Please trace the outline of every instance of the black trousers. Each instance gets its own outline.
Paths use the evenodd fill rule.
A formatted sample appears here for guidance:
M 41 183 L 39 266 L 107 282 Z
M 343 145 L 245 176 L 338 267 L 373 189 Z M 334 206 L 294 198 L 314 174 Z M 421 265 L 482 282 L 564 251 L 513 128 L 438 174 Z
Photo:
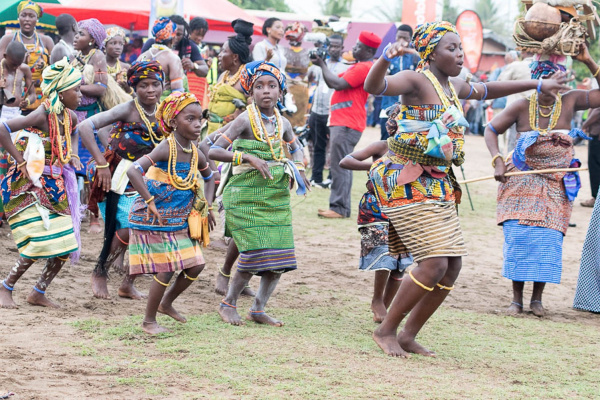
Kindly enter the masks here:
M 589 141 L 588 146 L 588 156 L 589 174 L 591 187 L 592 197 L 596 198 L 597 196 L 600 184 L 600 136 L 592 136 L 592 140 Z
M 311 180 L 317 183 L 321 183 L 323 180 L 323 172 L 326 160 L 326 150 L 329 137 L 329 128 L 327 125 L 329 115 L 322 115 L 311 112 L 309 118 L 308 123 L 311 134 L 311 138 L 313 142 L 313 152 L 312 156 L 313 160 L 313 167 Z

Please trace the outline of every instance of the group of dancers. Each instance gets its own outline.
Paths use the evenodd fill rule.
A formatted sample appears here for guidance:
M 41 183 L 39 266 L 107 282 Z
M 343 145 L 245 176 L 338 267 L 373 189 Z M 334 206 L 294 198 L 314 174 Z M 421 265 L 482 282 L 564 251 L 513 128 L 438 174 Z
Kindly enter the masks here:
M 232 119 L 222 118 L 207 137 L 200 137 L 207 118 L 196 96 L 185 91 L 170 53 L 160 47 L 166 38 L 172 38 L 174 26 L 162 19 L 155 24 L 156 47 L 128 68 L 120 83 L 133 97 L 103 112 L 79 115 L 84 89 L 88 95 L 103 95 L 111 81 L 93 59 L 105 38 L 94 21 L 79 23 L 80 53 L 75 58 L 64 57 L 41 71 L 41 103 L 28 114 L 0 123 L 0 142 L 12 159 L 2 183 L 2 200 L 20 256 L 0 286 L 0 305 L 4 308 L 16 308 L 12 295 L 20 277 L 40 258 L 47 263 L 27 298 L 30 304 L 57 307 L 45 292 L 68 258 L 76 264 L 80 249 L 81 214 L 76 172 L 84 167 L 78 152 L 77 136 L 91 155 L 87 168 L 91 184 L 88 208 L 105 220 L 104 244 L 93 274 L 93 291 L 98 298 L 108 297 L 106 281 L 109 268 L 122 269 L 125 252 L 129 249 L 129 266 L 118 295 L 142 299 L 133 282 L 140 273 L 153 275 L 142 327 L 149 335 L 166 331 L 155 319 L 158 311 L 184 323 L 186 319 L 172 306 L 175 299 L 198 278 L 205 264 L 201 248 L 216 223 L 213 207 L 219 197 L 227 236 L 232 237 L 219 289 L 225 296 L 218 308 L 221 319 L 236 326 L 243 323 L 236 304 L 253 275 L 261 276 L 260 285 L 245 319 L 280 327 L 284 324 L 264 311 L 282 273 L 296 269 L 289 190 L 295 184 L 299 195 L 307 192 L 303 151 L 288 120 L 279 113 L 278 102 L 286 91 L 286 76 L 272 62 L 247 60 L 247 52 L 229 41 L 224 58 L 237 73 L 233 80 L 222 76 L 220 85 L 242 90 L 248 100 L 245 111 L 231 109 Z M 389 44 L 369 72 L 364 89 L 376 95 L 401 96 L 401 102 L 388 122 L 390 137 L 349 155 L 339 163 L 343 168 L 369 171 L 367 190 L 359 205 L 359 223 L 362 240 L 361 269 L 376 271 L 372 307 L 375 321 L 380 322 L 372 337 L 386 355 L 406 357 L 411 353 L 434 357 L 435 353 L 415 341 L 417 335 L 454 287 L 466 252 L 457 212 L 462 193 L 451 167 L 464 163 L 464 120 L 461 103 L 463 99 L 487 100 L 533 89 L 534 94 L 508 107 L 489 124 L 485 134 L 497 180 L 501 182 L 498 194 L 498 222 L 504 228 L 504 276 L 514 281 L 510 313 L 523 312 L 523 282 L 535 281 L 530 307 L 535 315 L 545 315 L 541 300 L 545 282 L 560 282 L 562 246 L 579 180 L 574 173 L 535 174 L 506 178 L 506 171 L 572 167 L 580 164 L 573 157 L 573 138 L 586 136 L 569 125 L 575 110 L 600 107 L 600 91 L 569 90 L 561 58 L 540 56 L 532 66 L 532 80 L 495 83 L 471 83 L 458 78 L 464 62 L 461 40 L 452 23 L 434 22 L 418 26 L 409 45 L 422 57 L 417 69 L 386 76 L 390 61 L 410 50 L 408 42 Z M 499 154 L 497 136 L 516 123 L 520 136 L 515 151 L 509 155 Z M 583 45 L 576 59 L 585 64 L 598 81 L 600 69 Z M 89 78 L 77 63 L 94 65 Z M 233 275 L 230 269 L 239 255 L 238 268 Z M 415 266 L 403 280 L 404 270 L 414 262 Z M 408 314 L 407 322 L 398 334 L 398 326 Z M 100 140 L 108 129 L 110 140 Z

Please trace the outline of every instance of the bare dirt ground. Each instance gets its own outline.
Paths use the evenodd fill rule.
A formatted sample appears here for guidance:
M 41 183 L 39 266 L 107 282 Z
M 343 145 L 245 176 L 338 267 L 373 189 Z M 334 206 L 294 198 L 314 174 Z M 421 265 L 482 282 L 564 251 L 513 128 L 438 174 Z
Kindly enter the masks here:
M 16 310 L 0 310 L 0 395 L 10 390 L 18 393 L 15 399 L 72 398 L 124 398 L 122 389 L 115 385 L 114 376 L 104 371 L 96 359 L 78 356 L 73 344 L 82 339 L 82 334 L 69 323 L 94 318 L 109 321 L 143 313 L 146 302 L 117 298 L 116 291 L 120 278 L 115 273 L 108 285 L 113 297 L 109 300 L 93 299 L 90 286 L 90 274 L 101 246 L 102 238 L 83 233 L 83 261 L 77 266 L 66 266 L 50 287 L 48 295 L 64 307 L 56 311 L 28 305 L 25 299 L 41 270 L 41 265 L 35 264 L 16 285 L 15 298 L 20 307 Z M 321 306 L 331 303 L 331 297 L 322 294 L 341 290 L 361 300 L 368 307 L 372 290 L 372 274 L 358 272 L 359 237 L 356 232 L 355 215 L 349 220 L 333 222 L 316 219 L 317 205 L 323 209 L 327 203 L 327 192 L 321 190 L 310 195 L 320 199 L 314 208 L 295 208 L 296 239 L 299 270 L 286 275 L 275 293 L 271 306 L 295 308 Z M 492 180 L 469 185 L 476 212 L 471 211 L 465 192 L 460 214 L 469 255 L 463 259 L 463 269 L 455 290 L 450 295 L 444 306 L 489 314 L 500 313 L 510 304 L 510 282 L 501 277 L 502 253 L 502 231 L 494 222 L 496 183 Z M 570 229 L 565 239 L 563 279 L 561 285 L 548 285 L 543 302 L 549 313 L 547 321 L 574 322 L 600 326 L 600 316 L 576 311 L 572 307 L 582 247 L 592 209 L 579 206 L 579 201 L 590 197 L 588 174 L 582 173 L 583 188 L 574 206 L 572 220 L 578 226 Z M 199 280 L 176 303 L 185 315 L 213 313 L 221 297 L 214 293 L 213 286 L 218 266 L 222 265 L 224 251 L 208 248 L 205 252 L 207 265 Z M 492 174 L 489 155 L 482 137 L 468 136 L 466 142 L 467 159 L 465 169 L 468 178 Z M 0 277 L 4 277 L 18 255 L 6 223 L 0 230 Z M 380 131 L 369 127 L 359 146 L 377 139 Z M 356 205 L 364 183 L 355 179 L 353 200 Z M 587 165 L 587 146 L 577 146 L 576 155 Z M 140 278 L 137 283 L 140 289 L 147 291 L 149 278 Z M 298 210 L 304 210 L 308 215 L 298 215 Z M 536 318 L 527 313 L 523 318 Z M 310 289 L 301 292 L 300 287 Z

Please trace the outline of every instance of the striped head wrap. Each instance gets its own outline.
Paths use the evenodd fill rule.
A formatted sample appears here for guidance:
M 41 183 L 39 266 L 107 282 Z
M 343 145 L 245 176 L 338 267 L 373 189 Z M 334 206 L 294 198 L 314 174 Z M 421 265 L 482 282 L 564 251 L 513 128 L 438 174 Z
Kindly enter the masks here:
M 252 61 L 254 62 L 247 63 L 242 70 L 240 77 L 240 83 L 245 93 L 249 94 L 256 80 L 263 75 L 269 75 L 274 77 L 279 82 L 280 90 L 285 91 L 287 87 L 285 75 L 272 63 L 263 61 Z
M 417 71 L 422 70 L 429 61 L 430 56 L 438 45 L 443 36 L 447 33 L 453 33 L 458 34 L 455 26 L 450 23 L 445 21 L 439 22 L 432 22 L 419 25 L 416 29 L 413 35 L 412 42 L 421 59 L 417 67 Z
M 155 21 L 152 29 L 152 33 L 155 39 L 155 42 L 160 44 L 174 38 L 176 34 L 177 25 L 167 17 L 161 17 Z
M 127 72 L 127 84 L 131 87 L 135 89 L 137 85 L 141 80 L 148 79 L 153 79 L 157 80 L 162 83 L 165 79 L 165 75 L 163 70 L 159 62 L 155 61 L 135 61 L 132 65 Z
M 107 29 L 106 30 L 106 37 L 104 40 L 104 46 L 112 39 L 118 36 L 120 36 L 124 39 L 126 38 L 126 34 L 124 30 L 122 28 L 114 26 Z
M 536 54 L 533 61 L 529 66 L 531 71 L 531 79 L 537 79 L 542 78 L 550 75 L 555 72 L 565 72 L 566 70 L 565 63 L 566 65 L 567 60 L 566 56 L 558 55 Z
M 104 50 L 104 46 L 106 35 L 106 31 L 104 27 L 98 19 L 92 18 L 91 19 L 83 20 L 78 22 L 78 28 L 86 30 L 94 40 L 99 49 L 102 51 Z
M 26 0 L 20 2 L 17 7 L 18 14 L 20 14 L 22 10 L 26 9 L 30 9 L 37 13 L 38 20 L 43 14 L 43 8 L 39 5 L 32 1 Z
M 160 103 L 156 112 L 155 117 L 161 132 L 166 136 L 170 135 L 174 130 L 173 122 L 178 114 L 186 107 L 191 104 L 196 103 L 200 104 L 198 100 L 194 94 L 187 92 L 173 92 Z
M 69 64 L 66 56 L 61 60 L 48 66 L 43 70 L 41 88 L 43 95 L 47 97 L 50 103 L 50 106 L 48 110 L 51 113 L 59 113 L 63 111 L 64 105 L 60 100 L 59 93 L 76 87 L 81 83 L 82 77 L 81 72 Z

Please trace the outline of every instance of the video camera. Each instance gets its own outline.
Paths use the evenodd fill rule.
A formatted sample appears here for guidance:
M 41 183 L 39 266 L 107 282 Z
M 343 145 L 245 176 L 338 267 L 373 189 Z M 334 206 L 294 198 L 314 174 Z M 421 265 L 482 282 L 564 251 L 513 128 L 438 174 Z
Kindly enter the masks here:
M 304 38 L 306 41 L 313 42 L 316 48 L 309 50 L 309 56 L 311 59 L 315 59 L 319 57 L 324 60 L 328 57 L 328 48 L 330 43 L 328 37 L 324 33 L 320 32 L 316 33 L 315 32 L 311 32 L 306 34 Z

